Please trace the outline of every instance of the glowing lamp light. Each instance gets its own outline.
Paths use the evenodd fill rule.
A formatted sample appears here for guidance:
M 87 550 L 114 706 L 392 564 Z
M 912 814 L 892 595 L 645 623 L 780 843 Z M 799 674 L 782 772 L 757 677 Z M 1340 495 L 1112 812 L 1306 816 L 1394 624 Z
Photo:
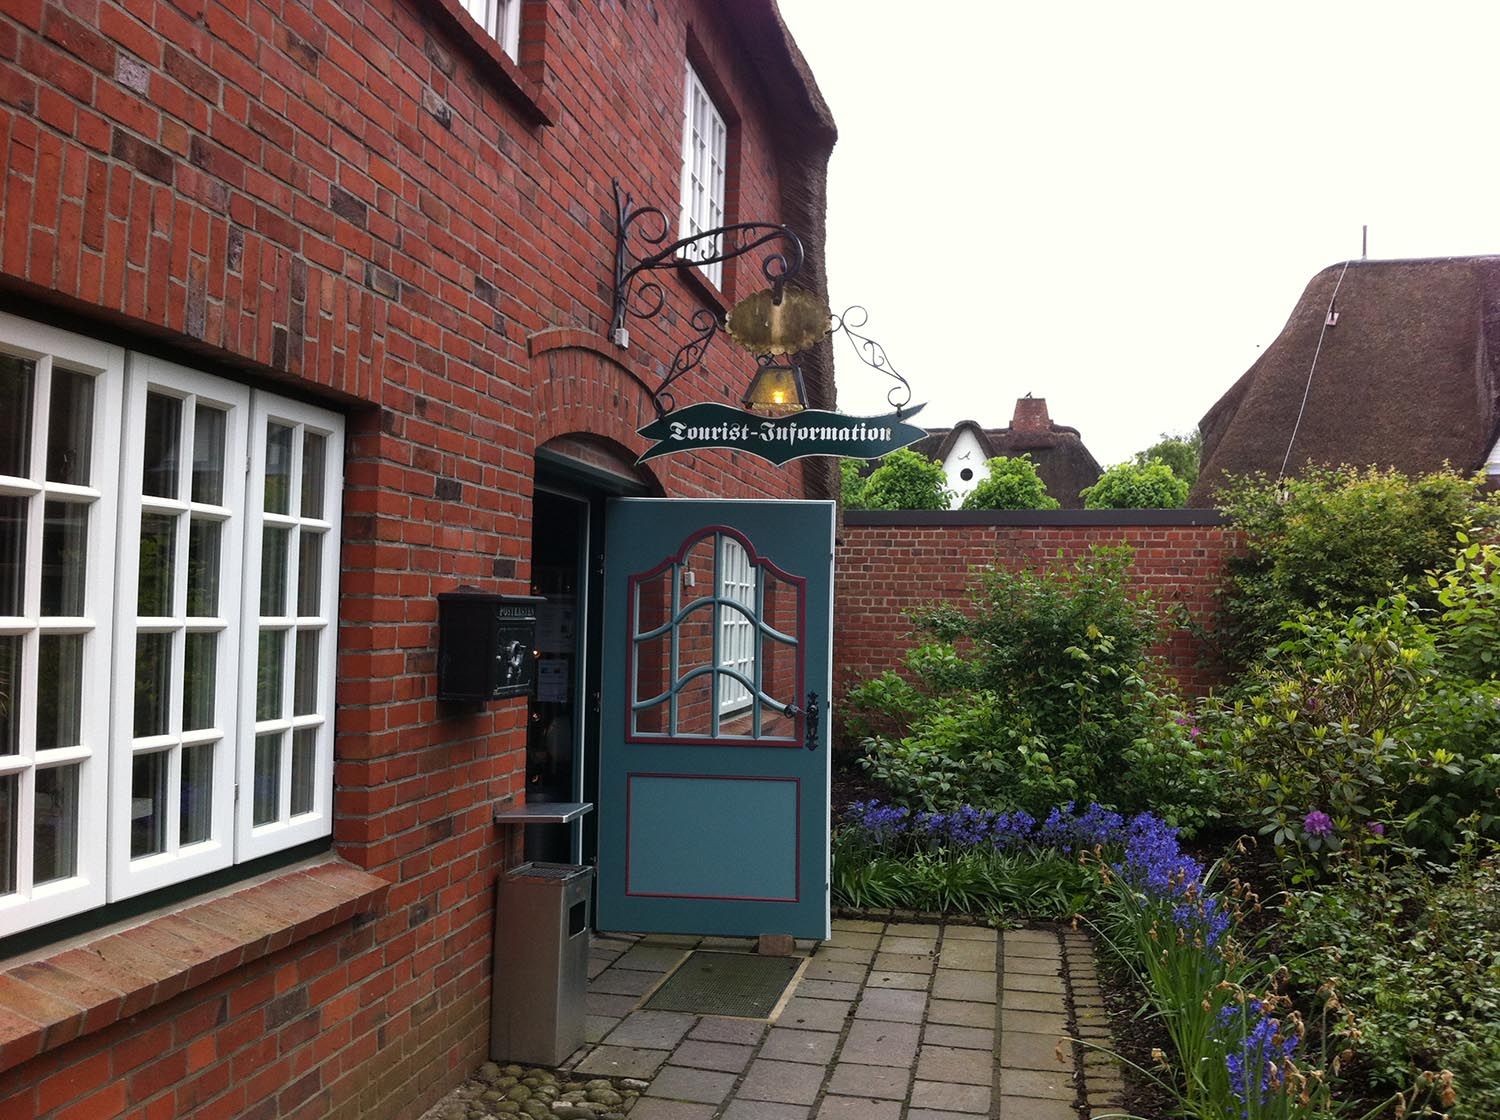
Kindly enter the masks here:
M 742 404 L 748 408 L 756 408 L 779 412 L 796 412 L 806 409 L 804 384 L 800 368 L 790 363 L 763 362 L 757 369 L 742 399 Z

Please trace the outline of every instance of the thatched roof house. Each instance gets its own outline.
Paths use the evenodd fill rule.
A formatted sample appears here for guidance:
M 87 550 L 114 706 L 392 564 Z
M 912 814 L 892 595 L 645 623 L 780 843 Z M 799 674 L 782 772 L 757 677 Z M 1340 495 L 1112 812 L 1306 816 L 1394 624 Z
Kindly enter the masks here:
M 1489 467 L 1500 475 L 1495 446 L 1500 435 L 1500 256 L 1354 262 L 1327 267 L 1311 280 L 1279 337 L 1200 421 L 1203 438 L 1200 478 L 1188 504 L 1211 505 L 1212 492 L 1225 475 L 1260 471 L 1275 476 L 1285 467 L 1292 474 L 1309 464 L 1395 467 L 1410 474 L 1434 470 L 1447 463 L 1466 473 Z
M 1051 422 L 1045 399 L 1029 396 L 1019 399 L 1009 427 L 985 429 L 973 420 L 964 420 L 950 428 L 928 429 L 928 436 L 913 445 L 912 450 L 942 462 L 948 477 L 948 488 L 955 493 L 954 507 L 986 476 L 985 461 L 991 457 L 1029 455 L 1050 494 L 1066 509 L 1083 508 L 1079 491 L 1096 483 L 1102 470 L 1082 441 L 1078 429 Z

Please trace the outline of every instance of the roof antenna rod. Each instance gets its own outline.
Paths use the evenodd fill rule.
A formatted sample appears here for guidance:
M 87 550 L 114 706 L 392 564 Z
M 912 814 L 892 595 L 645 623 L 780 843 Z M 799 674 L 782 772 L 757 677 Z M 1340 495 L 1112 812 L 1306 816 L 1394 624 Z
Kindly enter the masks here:
M 1368 237 L 1368 224 L 1362 225 L 1362 245 L 1361 260 L 1367 259 Z

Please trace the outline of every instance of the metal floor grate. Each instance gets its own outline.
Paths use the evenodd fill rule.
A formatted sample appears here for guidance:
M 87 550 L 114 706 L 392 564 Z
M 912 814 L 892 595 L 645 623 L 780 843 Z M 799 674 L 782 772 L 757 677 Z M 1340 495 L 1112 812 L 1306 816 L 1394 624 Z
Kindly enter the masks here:
M 702 1015 L 766 1018 L 775 1007 L 802 961 L 797 957 L 769 957 L 740 953 L 694 951 L 644 1005 L 647 1009 L 679 1011 Z

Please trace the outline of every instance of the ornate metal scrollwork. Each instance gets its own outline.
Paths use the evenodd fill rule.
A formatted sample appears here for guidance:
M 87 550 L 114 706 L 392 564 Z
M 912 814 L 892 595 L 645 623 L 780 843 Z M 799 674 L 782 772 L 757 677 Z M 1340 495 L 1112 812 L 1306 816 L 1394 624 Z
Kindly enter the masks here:
M 841 332 L 848 338 L 857 355 L 865 364 L 889 377 L 896 382 L 887 392 L 887 399 L 899 419 L 910 402 L 912 395 L 911 387 L 904 375 L 897 371 L 880 343 L 859 332 L 869 320 L 868 310 L 859 305 L 852 305 L 839 314 L 833 315 L 830 337 Z
M 666 300 L 665 288 L 648 274 L 657 270 L 700 266 L 729 260 L 781 241 L 781 249 L 767 253 L 760 266 L 778 303 L 786 282 L 798 274 L 805 260 L 801 240 L 788 226 L 765 223 L 736 223 L 664 244 L 672 227 L 666 214 L 659 207 L 636 207 L 631 196 L 622 190 L 617 179 L 613 184 L 617 224 L 614 285 L 610 337 L 617 345 L 628 346 L 627 317 L 652 318 L 663 310 Z M 704 360 L 713 337 L 721 325 L 716 315 L 702 308 L 690 318 L 696 335 L 676 353 L 662 382 L 654 389 L 643 384 L 660 416 L 675 407 L 669 386 Z M 632 240 L 648 249 L 643 255 L 632 249 Z

